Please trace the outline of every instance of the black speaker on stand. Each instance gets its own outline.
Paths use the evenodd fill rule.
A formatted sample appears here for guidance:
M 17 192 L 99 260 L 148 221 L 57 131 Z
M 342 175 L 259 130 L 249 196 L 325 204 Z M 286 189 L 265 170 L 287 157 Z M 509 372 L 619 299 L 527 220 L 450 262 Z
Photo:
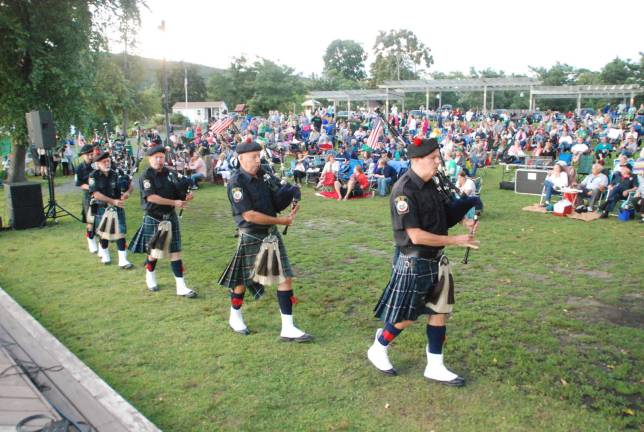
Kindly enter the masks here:
M 45 218 L 40 226 L 42 226 L 46 223 L 47 219 L 53 219 L 54 221 L 58 218 L 66 216 L 70 216 L 80 222 L 79 218 L 65 209 L 56 202 L 55 195 L 53 156 L 56 143 L 56 134 L 53 119 L 51 112 L 45 111 L 32 111 L 25 114 L 30 141 L 38 147 L 44 149 L 46 153 L 47 170 L 48 174 L 47 178 L 48 182 L 49 200 L 47 205 L 44 209 L 44 214 Z

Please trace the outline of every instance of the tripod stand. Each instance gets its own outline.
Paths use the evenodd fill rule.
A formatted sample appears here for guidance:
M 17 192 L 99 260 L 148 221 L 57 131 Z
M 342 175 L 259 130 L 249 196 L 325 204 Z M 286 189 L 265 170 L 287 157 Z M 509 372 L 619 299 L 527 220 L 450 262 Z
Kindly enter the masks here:
M 41 226 L 45 225 L 48 219 L 53 219 L 54 221 L 58 218 L 66 216 L 70 216 L 80 222 L 82 221 L 76 216 L 62 207 L 56 202 L 55 195 L 54 174 L 53 153 L 52 149 L 46 149 L 47 172 L 49 199 L 48 203 L 44 209 L 45 218 Z

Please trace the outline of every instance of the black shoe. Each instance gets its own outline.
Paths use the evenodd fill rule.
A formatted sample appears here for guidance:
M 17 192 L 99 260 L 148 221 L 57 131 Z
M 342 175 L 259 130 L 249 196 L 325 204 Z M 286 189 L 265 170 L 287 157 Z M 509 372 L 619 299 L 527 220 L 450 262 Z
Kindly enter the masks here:
M 191 291 L 185 294 L 179 295 L 180 296 L 186 298 L 191 298 L 189 299 L 195 298 L 199 295 L 194 291 L 190 290 Z
M 600 216 L 601 219 L 605 219 L 608 218 L 609 213 L 607 213 L 609 212 L 605 210 L 603 211 L 602 212 Z
M 235 330 L 231 328 L 234 332 L 241 335 L 246 336 L 250 334 L 250 332 L 247 328 L 243 330 Z
M 299 342 L 297 343 L 309 342 L 313 340 L 314 338 L 313 336 L 305 333 L 305 334 L 299 337 L 295 338 L 284 337 L 280 337 L 280 340 L 284 342 Z
M 159 291 L 159 287 L 157 286 L 153 286 L 155 287 L 148 287 L 147 289 L 152 292 L 156 292 Z
M 424 378 L 431 382 L 439 383 L 444 385 L 456 387 L 461 387 L 465 385 L 465 379 L 459 376 L 457 376 L 457 377 L 450 381 L 441 381 L 428 378 Z
M 124 270 L 128 270 L 133 268 L 135 266 L 131 263 L 127 263 L 129 264 L 123 266 L 119 266 L 120 268 L 120 269 Z

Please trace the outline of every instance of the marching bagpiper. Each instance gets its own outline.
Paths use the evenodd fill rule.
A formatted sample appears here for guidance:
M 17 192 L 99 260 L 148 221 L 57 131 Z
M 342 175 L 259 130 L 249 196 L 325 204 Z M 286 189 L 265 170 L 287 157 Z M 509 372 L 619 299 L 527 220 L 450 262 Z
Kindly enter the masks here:
M 110 241 L 116 241 L 118 250 L 119 264 L 120 269 L 129 269 L 134 266 L 127 260 L 127 254 L 125 238 L 126 230 L 126 223 L 124 205 L 132 190 L 132 184 L 124 173 L 111 168 L 111 160 L 109 152 L 102 152 L 95 159 L 97 169 L 91 173 L 88 182 L 89 186 L 88 191 L 94 200 L 94 205 L 96 212 L 94 219 L 95 230 L 100 238 L 98 254 L 103 264 L 110 264 L 111 260 L 108 247 Z
M 384 327 L 377 330 L 374 341 L 366 356 L 378 370 L 386 374 L 395 375 L 396 371 L 389 360 L 388 349 L 393 339 L 422 315 L 429 315 L 426 330 L 428 341 L 426 348 L 427 365 L 424 374 L 427 379 L 449 385 L 464 386 L 464 379 L 446 368 L 443 362 L 443 345 L 445 340 L 447 315 L 451 313 L 454 302 L 454 288 L 449 262 L 443 252 L 444 245 L 456 245 L 477 248 L 478 244 L 473 238 L 475 221 L 462 222 L 471 228 L 470 235 L 449 236 L 450 217 L 448 205 L 441 196 L 433 179 L 441 163 L 438 142 L 434 139 L 421 139 L 408 146 L 408 154 L 411 160 L 411 167 L 395 184 L 391 192 L 390 207 L 396 249 L 391 277 L 375 309 L 375 315 L 384 322 Z
M 79 155 L 82 161 L 77 167 L 75 177 L 75 185 L 83 190 L 81 219 L 86 225 L 86 237 L 90 253 L 98 253 L 98 248 L 95 238 L 94 225 L 94 217 L 90 205 L 91 197 L 89 191 L 89 177 L 94 169 L 92 165 L 94 155 L 93 145 L 86 144 L 79 150 Z
M 131 242 L 129 249 L 135 253 L 146 253 L 147 257 L 145 261 L 147 288 L 151 291 L 158 291 L 155 270 L 158 259 L 169 258 L 176 283 L 176 295 L 188 298 L 195 298 L 198 294 L 186 286 L 184 275 L 184 269 L 181 257 L 181 234 L 179 221 L 175 209 L 183 209 L 194 196 L 189 192 L 190 182 L 179 178 L 176 173 L 168 169 L 165 165 L 165 148 L 157 144 L 146 151 L 150 166 L 141 176 L 140 181 L 142 206 L 145 211 L 143 222 Z
M 307 342 L 313 340 L 312 336 L 295 327 L 293 320 L 293 305 L 296 301 L 292 287 L 292 271 L 282 237 L 275 225 L 292 225 L 298 209 L 296 202 L 287 216 L 277 216 L 278 212 L 287 207 L 299 193 L 299 189 L 286 184 L 284 189 L 278 189 L 272 186 L 273 177 L 268 173 L 262 172 L 260 155 L 261 147 L 257 142 L 244 142 L 237 146 L 240 168 L 231 178 L 228 187 L 228 197 L 231 203 L 233 216 L 240 232 L 238 247 L 231 261 L 219 279 L 219 284 L 230 290 L 231 305 L 229 321 L 229 325 L 235 332 L 245 335 L 250 333 L 243 319 L 241 310 L 246 290 L 250 289 L 257 299 L 263 294 L 264 285 L 278 284 L 277 297 L 281 315 L 282 326 L 280 336 L 283 341 Z M 290 199 L 286 200 L 279 192 L 285 190 Z

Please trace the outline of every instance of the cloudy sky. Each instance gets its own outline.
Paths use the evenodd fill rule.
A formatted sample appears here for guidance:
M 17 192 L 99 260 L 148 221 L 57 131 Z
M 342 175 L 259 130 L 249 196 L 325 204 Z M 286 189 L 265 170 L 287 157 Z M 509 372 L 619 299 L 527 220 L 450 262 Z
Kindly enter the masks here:
M 367 52 L 371 52 L 378 31 L 403 28 L 411 30 L 431 49 L 435 63 L 431 70 L 468 72 L 470 67 L 502 69 L 508 73 L 529 73 L 528 66 L 551 66 L 557 61 L 596 70 L 617 56 L 637 60 L 644 49 L 644 38 L 636 19 L 644 14 L 644 1 L 577 2 L 557 0 L 537 0 L 529 2 L 503 1 L 447 1 L 435 2 L 416 0 L 382 2 L 377 0 L 367 2 L 330 0 L 311 2 L 287 0 L 262 1 L 256 0 L 215 2 L 191 0 L 146 0 L 149 10 L 144 10 L 135 53 L 148 57 L 190 62 L 225 68 L 234 56 L 264 57 L 293 67 L 305 75 L 322 72 L 322 57 L 328 44 L 335 39 L 351 39 L 360 43 Z M 157 28 L 163 19 L 166 23 L 166 34 L 162 35 Z M 117 52 L 123 48 L 115 42 L 110 49 Z

